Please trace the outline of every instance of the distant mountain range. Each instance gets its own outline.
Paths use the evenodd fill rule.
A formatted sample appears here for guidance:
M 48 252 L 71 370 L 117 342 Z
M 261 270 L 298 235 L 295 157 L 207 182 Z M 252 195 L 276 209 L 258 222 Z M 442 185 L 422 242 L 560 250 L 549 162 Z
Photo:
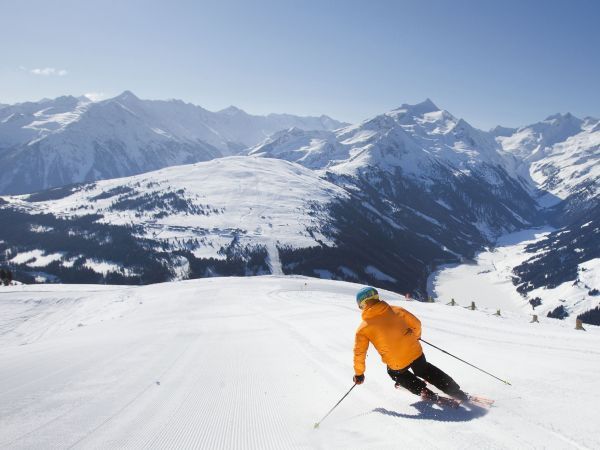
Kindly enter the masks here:
M 233 106 L 217 112 L 177 100 L 165 101 L 141 100 L 128 90 L 118 96 L 98 103 L 83 97 L 64 96 L 55 99 L 0 106 L 0 165 L 3 169 L 0 173 L 0 194 L 20 194 L 71 184 L 132 175 L 174 165 L 198 162 L 235 154 L 259 142 L 274 132 L 293 127 L 304 129 L 328 130 L 340 127 L 345 124 L 325 116 L 315 117 L 300 117 L 287 114 L 251 115 Z
M 530 183 L 539 191 L 538 200 L 542 207 L 558 206 L 564 211 L 575 213 L 581 212 L 581 208 L 587 209 L 587 200 L 597 197 L 600 193 L 599 187 L 600 171 L 599 157 L 600 153 L 600 120 L 589 117 L 582 120 L 568 113 L 553 115 L 541 122 L 515 130 L 510 134 L 498 135 L 496 139 L 505 151 L 515 155 L 517 164 L 514 172 L 525 178 L 530 178 Z
M 597 222 L 600 179 L 600 127 L 598 119 L 578 119 L 569 114 L 552 116 L 541 122 L 517 129 L 498 127 L 488 132 L 479 130 L 427 100 L 415 105 L 406 105 L 351 126 L 326 118 L 299 118 L 292 116 L 253 117 L 233 108 L 214 113 L 180 102 L 143 102 L 127 92 L 117 98 L 94 104 L 76 98 L 59 121 L 55 110 L 52 115 L 57 130 L 10 144 L 16 149 L 44 143 L 45 153 L 77 155 L 79 147 L 57 144 L 62 138 L 84 143 L 79 168 L 94 163 L 97 171 L 74 171 L 61 156 L 50 164 L 19 165 L 24 173 L 61 173 L 100 179 L 120 171 L 145 172 L 139 175 L 62 187 L 28 195 L 0 197 L 0 221 L 6 224 L 0 243 L 6 262 L 32 279 L 97 282 L 139 283 L 209 276 L 275 273 L 300 274 L 369 283 L 424 298 L 427 294 L 426 277 L 438 264 L 465 261 L 504 233 L 551 222 L 559 231 L 531 250 L 533 258 L 515 270 L 514 282 L 527 300 L 532 290 L 577 276 L 580 264 L 595 258 L 600 244 Z M 561 238 L 561 232 L 569 229 L 583 237 L 577 240 Z M 100 161 L 111 161 L 106 170 L 98 170 Z M 13 128 L 31 134 L 31 125 Z M 172 165 L 151 173 L 145 169 Z M 82 112 L 75 119 L 71 114 L 79 108 Z M 175 166 L 196 159 L 199 163 Z M 560 251 L 561 258 L 547 257 Z M 0 134 L 0 142 L 10 141 Z
M 568 114 L 551 116 L 541 122 L 517 129 L 498 127 L 488 132 L 477 129 L 427 100 L 417 105 L 406 105 L 358 124 L 331 131 L 287 130 L 276 133 L 250 150 L 250 154 L 286 159 L 313 169 L 320 169 L 340 174 L 355 175 L 374 166 L 390 173 L 400 169 L 404 177 L 431 181 L 437 179 L 440 165 L 468 174 L 472 168 L 491 167 L 499 168 L 530 193 L 541 208 L 560 207 L 564 211 L 567 204 L 572 214 L 581 213 L 580 207 L 600 194 L 600 120 L 588 117 L 582 120 Z

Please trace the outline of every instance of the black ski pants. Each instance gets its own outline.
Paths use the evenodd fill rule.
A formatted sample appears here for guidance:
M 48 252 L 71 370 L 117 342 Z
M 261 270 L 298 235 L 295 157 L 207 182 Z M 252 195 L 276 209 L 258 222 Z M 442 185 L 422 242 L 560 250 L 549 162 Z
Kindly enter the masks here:
M 399 370 L 394 370 L 388 367 L 387 371 L 391 378 L 399 385 L 407 389 L 416 395 L 420 395 L 422 390 L 426 388 L 426 383 L 421 379 L 425 380 L 445 393 L 451 396 L 462 400 L 466 398 L 466 394 L 461 390 L 459 386 L 451 377 L 441 370 L 427 361 L 423 354 L 409 365 L 409 366 Z

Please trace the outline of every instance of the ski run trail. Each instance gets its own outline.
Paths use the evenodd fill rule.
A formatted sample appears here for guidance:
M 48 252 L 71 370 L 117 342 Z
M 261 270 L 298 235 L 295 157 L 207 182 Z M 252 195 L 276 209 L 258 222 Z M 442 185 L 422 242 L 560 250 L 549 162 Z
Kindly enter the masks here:
M 466 391 L 496 399 L 495 405 L 488 409 L 472 406 L 449 410 L 427 404 L 407 391 L 395 389 L 376 351 L 370 346 L 365 383 L 355 389 L 317 429 L 312 428 L 351 386 L 354 331 L 361 320 L 354 299 L 358 284 L 291 276 L 265 276 L 244 278 L 217 278 L 175 282 L 139 287 L 75 285 L 35 285 L 0 288 L 0 448 L 19 449 L 157 448 L 166 449 L 408 448 L 499 449 L 548 448 L 600 448 L 600 429 L 598 425 L 600 357 L 600 328 L 586 325 L 587 331 L 575 331 L 571 322 L 549 321 L 533 325 L 525 315 L 494 316 L 487 312 L 447 306 L 441 303 L 418 303 L 382 290 L 381 297 L 416 314 L 423 322 L 423 338 L 509 381 L 512 387 L 501 383 L 432 348 L 424 347 L 427 359 L 453 376 Z

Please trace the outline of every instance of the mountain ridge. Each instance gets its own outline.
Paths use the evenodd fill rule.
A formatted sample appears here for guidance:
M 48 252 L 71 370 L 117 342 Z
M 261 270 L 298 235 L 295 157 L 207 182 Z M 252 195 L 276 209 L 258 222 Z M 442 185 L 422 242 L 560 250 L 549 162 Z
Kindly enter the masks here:
M 197 162 L 234 154 L 275 132 L 291 126 L 320 129 L 336 128 L 344 124 L 326 116 L 314 117 L 303 117 L 286 114 L 274 114 L 266 116 L 254 116 L 237 109 L 234 115 L 224 112 L 211 112 L 199 106 L 176 100 L 142 100 L 130 91 L 125 91 L 116 97 L 96 102 L 84 97 L 63 96 L 56 99 L 10 105 L 0 110 L 0 164 L 4 169 L 0 176 L 0 193 L 13 194 L 31 192 L 63 185 L 131 175 L 174 165 Z
M 513 130 L 481 131 L 427 100 L 415 105 L 406 104 L 361 122 L 335 129 L 307 130 L 297 126 L 283 128 L 242 153 L 247 156 L 227 157 L 215 146 L 205 148 L 206 162 L 176 166 L 188 162 L 171 158 L 168 168 L 124 178 L 87 183 L 18 197 L 4 197 L 0 212 L 4 221 L 19 225 L 0 246 L 22 273 L 40 272 L 39 276 L 70 281 L 141 283 L 210 276 L 273 273 L 298 274 L 378 284 L 422 298 L 426 297 L 426 278 L 437 265 L 468 260 L 503 234 L 552 222 L 557 227 L 568 227 L 577 220 L 584 221 L 598 203 L 598 165 L 600 134 L 595 119 L 580 119 L 568 114 L 555 115 L 537 124 Z M 116 115 L 115 129 L 139 130 L 130 124 L 145 124 L 158 136 L 185 145 L 191 140 L 178 131 L 181 121 L 155 122 L 155 111 L 128 91 L 114 101 L 102 103 L 93 112 L 109 119 Z M 572 242 L 552 238 L 544 248 L 568 245 L 564 266 L 550 269 L 575 273 L 584 256 Z M 539 273 L 527 266 L 514 276 L 523 285 L 539 283 Z M 90 240 L 78 243 L 86 252 L 76 253 L 71 244 L 73 229 Z M 278 200 L 293 187 L 303 200 L 298 204 Z M 164 108 L 192 108 L 199 115 L 204 111 L 177 101 L 159 103 Z M 85 126 L 68 114 L 58 117 L 74 128 Z M 103 242 L 121 242 L 118 252 L 109 253 Z M 236 108 L 228 108 L 220 114 L 230 117 L 246 114 Z M 202 173 L 200 180 L 206 180 L 205 193 L 189 173 Z M 317 195 L 311 189 L 325 182 L 327 195 Z M 126 145 L 121 150 L 136 164 L 135 155 Z M 589 231 L 584 238 L 593 245 L 599 238 Z M 246 206 L 245 214 L 231 214 L 240 203 Z M 76 99 L 62 98 L 66 110 Z M 546 268 L 556 264 L 555 258 L 544 260 Z M 38 115 L 38 127 L 44 124 L 44 111 Z M 268 217 L 289 218 L 280 223 Z M 140 141 L 132 131 L 131 141 Z

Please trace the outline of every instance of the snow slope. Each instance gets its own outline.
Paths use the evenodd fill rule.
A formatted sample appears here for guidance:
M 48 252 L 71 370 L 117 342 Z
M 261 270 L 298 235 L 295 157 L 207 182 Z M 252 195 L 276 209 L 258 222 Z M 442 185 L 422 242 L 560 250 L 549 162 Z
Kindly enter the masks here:
M 315 173 L 301 166 L 284 161 L 251 157 L 226 157 L 202 163 L 170 167 L 131 177 L 99 181 L 79 189 L 68 190 L 62 198 L 30 202 L 28 196 L 7 197 L 13 206 L 31 213 L 49 213 L 59 217 L 76 217 L 97 214 L 101 216 L 101 222 L 116 225 L 138 224 L 143 227 L 143 237 L 154 238 L 168 242 L 179 240 L 198 240 L 193 249 L 197 257 L 224 259 L 223 248 L 235 241 L 242 245 L 263 245 L 274 250 L 277 245 L 288 245 L 296 248 L 316 245 L 318 240 L 332 244 L 330 238 L 318 232 L 320 225 L 328 220 L 326 213 L 319 210 L 337 198 L 345 198 L 349 195 L 341 188 L 321 178 Z M 19 256 L 19 261 L 28 256 Z M 313 228 L 312 234 L 306 231 Z
M 517 315 L 502 318 L 437 304 L 406 302 L 403 297 L 386 292 L 383 297 L 416 313 L 424 323 L 423 337 L 513 382 L 508 387 L 432 349 L 425 349 L 428 359 L 453 375 L 466 390 L 496 398 L 496 405 L 488 411 L 475 407 L 447 410 L 429 406 L 404 390 L 395 390 L 372 347 L 367 360 L 366 384 L 357 387 L 317 430 L 312 427 L 351 386 L 353 336 L 360 317 L 353 298 L 359 285 L 298 277 L 260 277 L 197 280 L 140 287 L 52 285 L 3 288 L 0 292 L 0 418 L 0 446 L 8 448 L 287 448 L 496 448 L 599 448 L 600 440 L 594 415 L 597 408 L 600 332 L 595 326 L 581 333 L 562 323 L 531 324 Z

